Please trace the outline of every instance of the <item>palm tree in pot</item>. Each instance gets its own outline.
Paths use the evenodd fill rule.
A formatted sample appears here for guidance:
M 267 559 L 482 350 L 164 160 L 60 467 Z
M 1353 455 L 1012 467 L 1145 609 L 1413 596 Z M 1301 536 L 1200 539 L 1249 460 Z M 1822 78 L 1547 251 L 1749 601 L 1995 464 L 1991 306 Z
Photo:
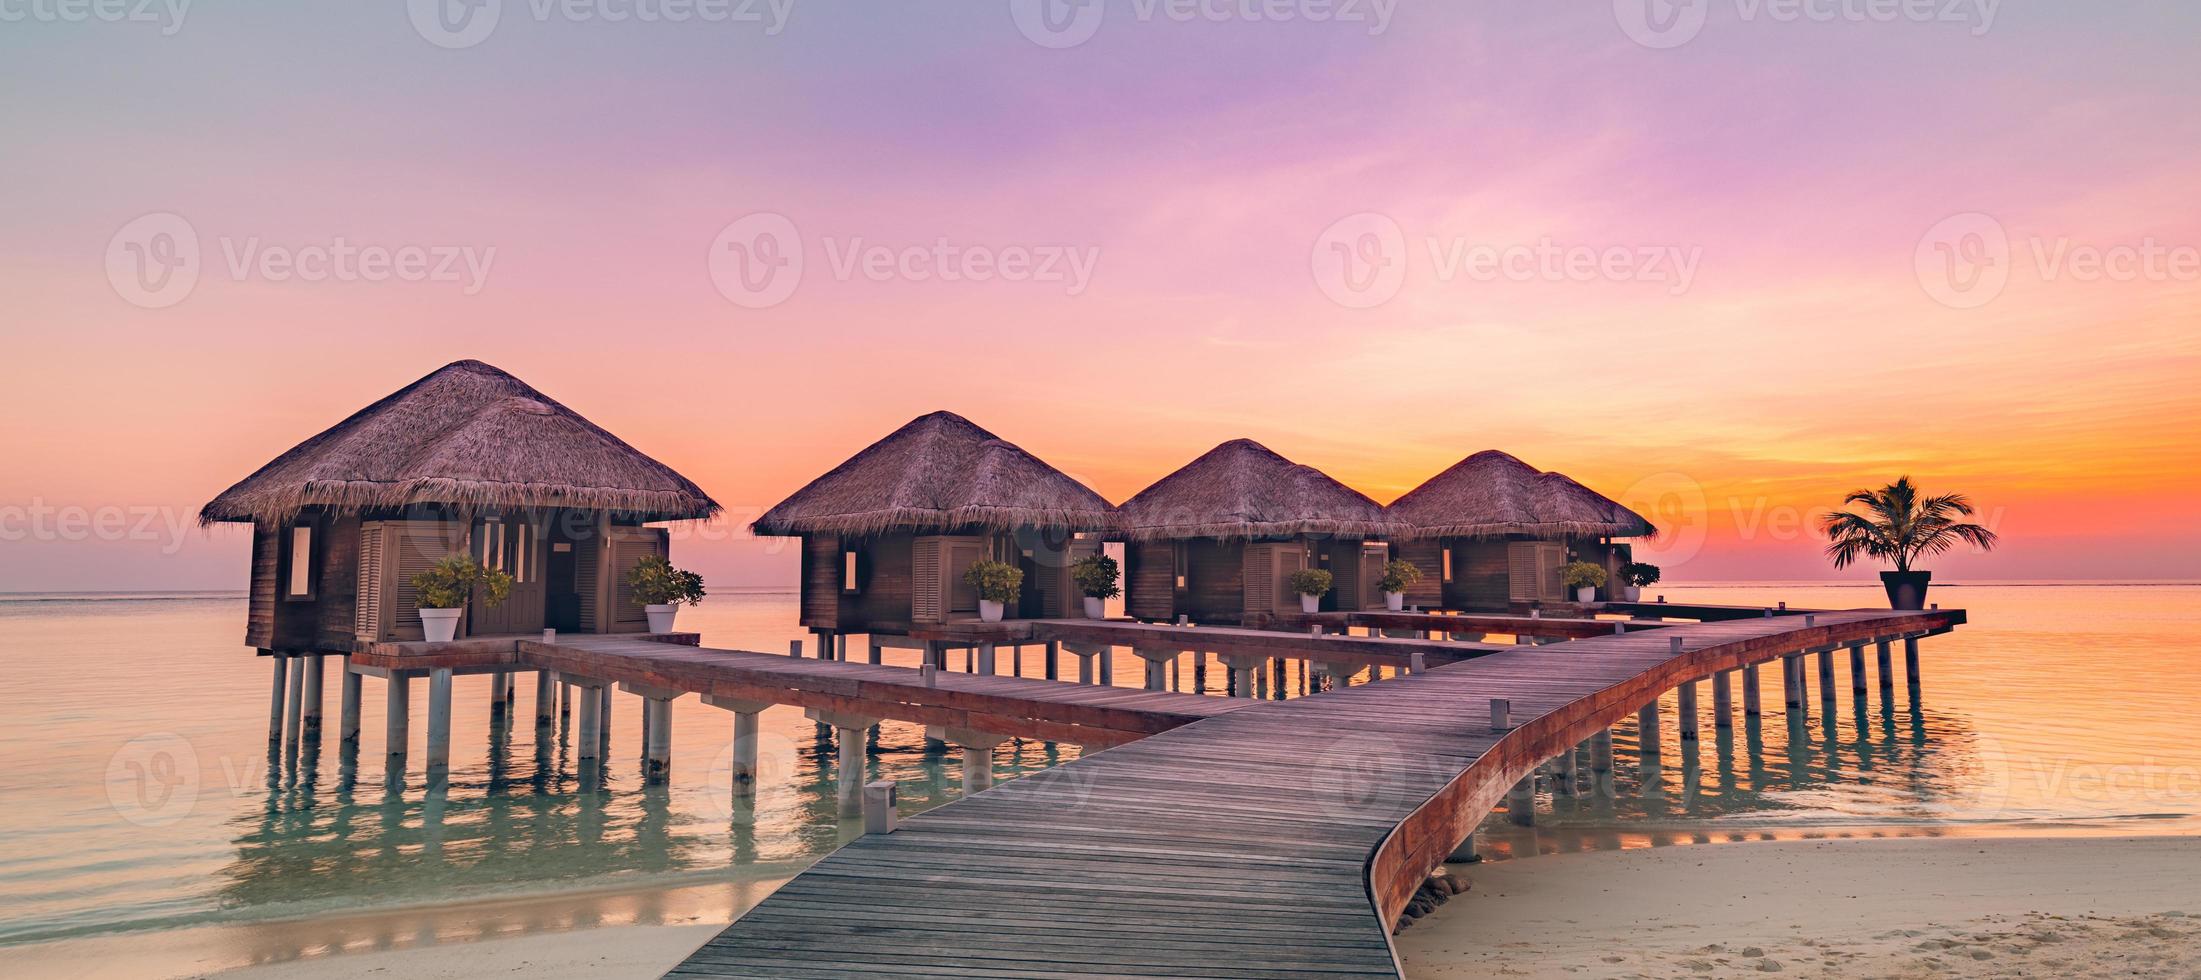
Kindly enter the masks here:
M 1838 570 L 1864 558 L 1893 563 L 1894 570 L 1880 573 L 1891 607 L 1898 609 L 1923 609 L 1931 572 L 1912 569 L 1918 558 L 1942 554 L 1963 543 L 1985 551 L 1992 550 L 2000 540 L 1994 530 L 1960 519 L 1974 514 L 1974 507 L 1961 492 L 1925 497 L 1907 475 L 1882 488 L 1853 490 L 1843 501 L 1844 508 L 1863 504 L 1863 512 L 1845 509 L 1823 514 L 1820 528 L 1830 541 L 1826 553 Z

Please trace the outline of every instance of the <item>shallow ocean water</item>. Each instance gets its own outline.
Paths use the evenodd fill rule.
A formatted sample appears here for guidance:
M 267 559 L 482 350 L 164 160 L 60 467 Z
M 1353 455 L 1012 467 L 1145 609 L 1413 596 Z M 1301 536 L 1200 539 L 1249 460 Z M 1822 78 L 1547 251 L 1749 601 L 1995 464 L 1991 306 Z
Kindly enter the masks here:
M 835 815 L 831 744 L 793 707 L 766 712 L 761 784 L 752 810 L 737 811 L 727 778 L 731 717 L 689 698 L 675 704 L 672 785 L 641 786 L 638 702 L 616 701 L 608 782 L 594 789 L 575 781 L 569 732 L 537 738 L 531 678 L 521 679 L 516 726 L 491 722 L 485 676 L 457 680 L 451 784 L 425 787 L 418 766 L 426 719 L 416 685 L 413 773 L 399 788 L 384 782 L 381 682 L 365 683 L 362 743 L 354 761 L 335 744 L 336 675 L 326 681 L 328 737 L 293 760 L 266 751 L 269 663 L 240 645 L 245 603 L 232 595 L 0 596 L 0 666 L 7 674 L 0 743 L 0 960 L 12 946 L 153 931 L 266 928 L 262 938 L 223 955 L 237 962 L 425 942 L 462 930 L 493 935 L 617 922 L 724 921 L 854 833 Z M 1892 699 L 1851 697 L 1846 654 L 1837 653 L 1835 710 L 1825 711 L 1814 666 L 1809 717 L 1788 717 L 1768 667 L 1766 717 L 1680 743 L 1669 725 L 1654 777 L 1645 781 L 1631 720 L 1616 730 L 1616 768 L 1609 792 L 1546 796 L 1534 830 L 1487 821 L 1482 846 L 1488 856 L 1770 837 L 1937 834 L 2133 834 L 2201 832 L 2201 758 L 2188 723 L 2201 689 L 2190 639 L 2201 624 L 2201 585 L 1993 584 L 1936 586 L 1935 601 L 1969 610 L 1970 625 L 1924 643 L 1924 678 L 1916 701 L 1899 681 Z M 800 637 L 792 593 L 719 593 L 681 619 L 713 645 L 779 652 Z M 890 722 L 879 729 L 870 777 L 899 780 L 905 814 L 950 801 L 960 793 L 960 754 L 926 754 L 917 728 Z M 1842 608 L 1880 604 L 1877 587 L 1762 584 L 1655 587 L 1673 600 Z M 993 757 L 1002 779 L 1076 758 L 1076 747 L 1012 741 Z M 1180 680 L 1218 688 L 1223 671 L 1196 672 L 1186 657 Z M 474 917 L 409 912 L 493 905 L 504 911 Z M 1118 684 L 1137 685 L 1138 660 L 1117 656 Z M 1036 647 L 1022 659 L 1027 677 L 1043 672 Z M 888 651 L 888 663 L 915 663 L 913 651 Z

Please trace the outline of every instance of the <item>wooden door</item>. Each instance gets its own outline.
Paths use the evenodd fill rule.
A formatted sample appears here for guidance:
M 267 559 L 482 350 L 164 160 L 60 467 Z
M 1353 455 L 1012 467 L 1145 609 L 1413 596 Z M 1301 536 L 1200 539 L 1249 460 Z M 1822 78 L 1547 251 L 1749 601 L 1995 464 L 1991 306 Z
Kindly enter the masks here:
M 470 636 L 538 633 L 545 625 L 547 595 L 543 529 L 539 525 L 519 520 L 490 519 L 479 520 L 474 528 L 472 553 L 484 566 L 505 572 L 514 581 L 507 600 L 491 607 L 478 587 L 469 608 Z

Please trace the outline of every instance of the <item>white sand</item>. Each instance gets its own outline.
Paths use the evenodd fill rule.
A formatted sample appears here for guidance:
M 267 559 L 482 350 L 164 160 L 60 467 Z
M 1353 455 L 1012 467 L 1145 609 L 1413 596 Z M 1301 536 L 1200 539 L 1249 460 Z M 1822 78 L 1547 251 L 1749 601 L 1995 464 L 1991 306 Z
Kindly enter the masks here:
M 1724 977 L 1767 970 L 1814 977 L 2055 976 L 2089 973 L 2143 977 L 2201 977 L 2201 838 L 1911 839 L 1716 844 L 1552 856 L 1456 867 L 1474 886 L 1397 938 L 1410 976 Z M 280 955 L 280 949 L 313 950 L 311 923 L 257 941 L 252 957 L 276 962 L 218 973 L 225 980 L 334 980 L 353 977 L 462 978 L 508 975 L 536 978 L 657 977 L 722 929 L 726 906 L 715 912 L 674 908 L 673 925 L 622 925 L 472 939 L 431 939 L 399 948 Z M 0 959 L 13 976 L 193 976 L 193 960 L 234 962 L 241 949 L 203 939 L 195 945 L 154 934 L 112 938 L 112 950 L 72 944 L 14 949 Z M 744 893 L 732 905 L 744 909 L 758 896 Z M 438 922 L 471 914 L 445 910 Z
M 1506 976 L 1697 977 L 1780 971 L 1818 977 L 2031 977 L 2097 973 L 2143 977 L 2201 977 L 2201 838 L 1960 839 L 1956 838 L 1734 843 L 1541 857 L 1452 868 L 1470 878 L 1474 887 L 1396 937 L 1411 978 Z

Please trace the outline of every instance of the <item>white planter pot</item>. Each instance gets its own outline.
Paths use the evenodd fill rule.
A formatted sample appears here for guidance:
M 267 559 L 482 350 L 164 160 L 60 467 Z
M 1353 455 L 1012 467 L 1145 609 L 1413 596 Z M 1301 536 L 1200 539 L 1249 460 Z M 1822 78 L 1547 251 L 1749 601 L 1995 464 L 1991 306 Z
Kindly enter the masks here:
M 1319 613 L 1321 596 L 1300 595 L 1302 612 L 1309 614 Z
M 1641 591 L 1640 587 L 1630 585 L 1622 587 L 1622 594 L 1626 602 L 1639 602 Z
M 1404 610 L 1404 593 L 1396 592 L 1385 592 L 1384 597 L 1387 611 L 1398 612 Z
M 1105 608 L 1104 599 L 1088 596 L 1083 598 L 1084 613 L 1087 619 L 1099 620 L 1105 618 Z
M 1576 588 L 1577 602 L 1583 604 L 1590 604 L 1595 602 L 1596 588 L 1585 586 Z
M 458 608 L 444 609 L 422 608 L 418 610 L 423 625 L 425 637 L 429 642 L 451 642 L 455 637 L 460 618 L 465 610 Z
M 1004 614 L 1004 603 L 981 599 L 979 605 L 981 619 L 985 622 L 993 623 L 1002 621 Z
M 678 604 L 650 604 L 644 606 L 650 632 L 654 634 L 664 634 L 673 632 L 678 608 Z

